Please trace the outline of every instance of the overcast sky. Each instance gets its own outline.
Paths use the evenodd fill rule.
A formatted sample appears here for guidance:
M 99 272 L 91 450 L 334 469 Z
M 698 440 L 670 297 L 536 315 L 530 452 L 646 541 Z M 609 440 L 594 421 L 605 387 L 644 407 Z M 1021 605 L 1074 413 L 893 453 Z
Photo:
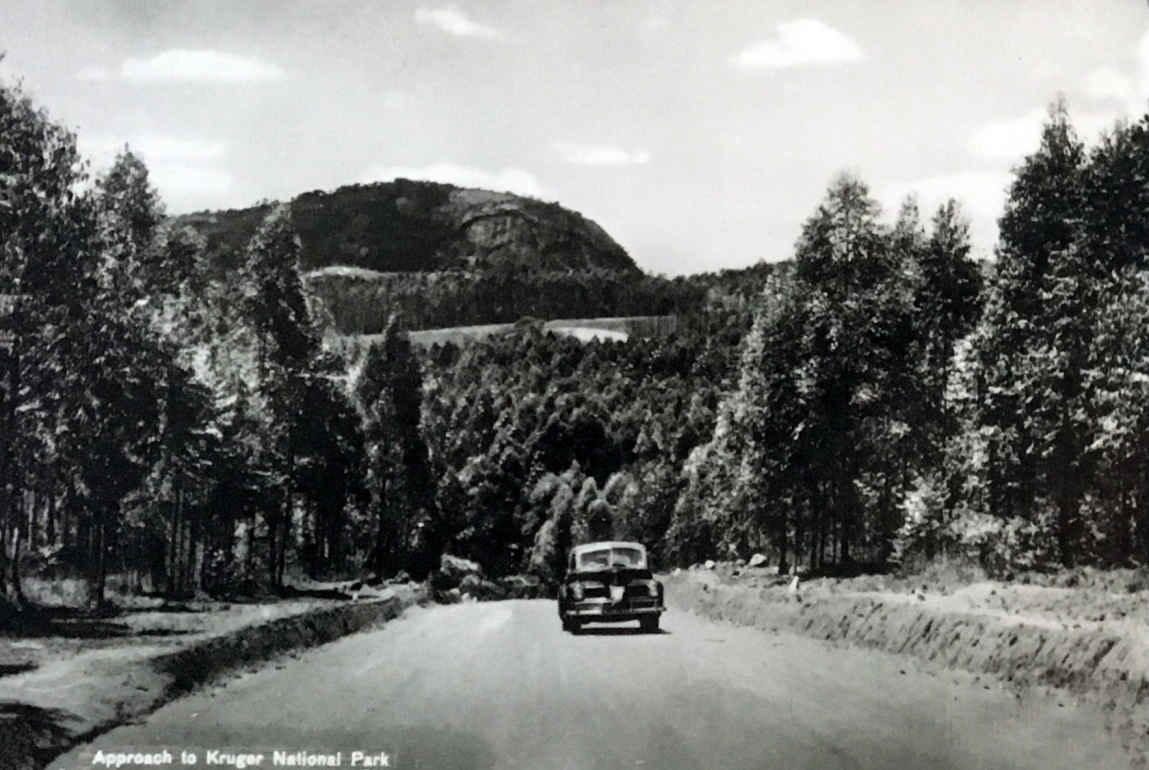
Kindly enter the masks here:
M 955 2 L 741 2 L 473 0 L 303 1 L 0 0 L 2 77 L 18 77 L 53 117 L 78 131 L 82 151 L 100 168 L 125 141 L 144 157 L 171 213 L 248 205 L 261 198 L 287 199 L 303 191 L 403 176 L 508 190 L 556 201 L 599 221 L 647 271 L 677 274 L 789 257 L 800 228 L 838 170 L 857 172 L 890 211 L 911 190 L 927 211 L 950 194 L 966 205 L 979 255 L 990 255 L 1009 168 L 1035 145 L 1047 103 L 1064 92 L 1081 134 L 1090 139 L 1120 116 L 1140 117 L 1149 95 L 1149 5 L 1142 0 L 994 0 Z

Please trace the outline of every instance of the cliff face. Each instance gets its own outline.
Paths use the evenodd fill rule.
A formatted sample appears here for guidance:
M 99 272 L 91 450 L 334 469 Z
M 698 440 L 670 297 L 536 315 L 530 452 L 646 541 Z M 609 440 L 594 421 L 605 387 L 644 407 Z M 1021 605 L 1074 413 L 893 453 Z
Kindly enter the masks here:
M 386 183 L 343 187 L 329 193 L 317 191 L 302 194 L 292 202 L 292 218 L 303 245 L 303 269 L 313 270 L 333 265 L 353 266 L 381 272 L 426 272 L 459 269 L 483 271 L 505 265 L 537 270 L 605 270 L 636 274 L 640 272 L 624 249 L 591 220 L 558 205 L 509 194 L 461 188 L 443 184 L 401 179 Z M 207 239 L 209 249 L 222 269 L 230 267 L 270 208 L 264 205 L 246 209 L 185 215 L 178 220 L 199 230 Z

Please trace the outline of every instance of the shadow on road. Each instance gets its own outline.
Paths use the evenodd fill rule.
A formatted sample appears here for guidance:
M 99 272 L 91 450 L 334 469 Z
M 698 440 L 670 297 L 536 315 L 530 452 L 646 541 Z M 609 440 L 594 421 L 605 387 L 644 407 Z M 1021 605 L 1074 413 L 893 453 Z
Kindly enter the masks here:
M 133 628 L 127 624 L 92 618 L 56 619 L 37 618 L 7 628 L 3 634 L 4 638 L 53 638 L 76 639 L 101 639 L 143 637 L 162 637 L 186 635 L 193 631 L 179 629 L 157 628 Z
M 584 626 L 574 632 L 577 635 L 604 636 L 659 635 L 670 635 L 671 632 L 665 629 L 660 629 L 653 631 L 646 631 L 638 627 L 596 626 Z
M 17 663 L 6 663 L 0 664 L 0 677 L 19 674 L 34 670 L 38 667 L 36 663 L 32 662 L 19 662 Z
M 64 710 L 43 708 L 23 703 L 7 701 L 0 704 L 0 766 L 7 768 L 25 767 L 28 757 L 34 757 L 41 767 L 59 752 L 58 746 L 67 741 L 71 733 L 68 724 L 76 721 L 76 716 Z
M 76 639 L 95 640 L 121 638 L 179 636 L 194 632 L 190 630 L 158 627 L 138 627 L 122 621 L 129 615 L 156 610 L 124 610 L 113 608 L 103 611 L 88 610 L 83 608 L 28 605 L 28 609 L 14 616 L 7 624 L 0 628 L 0 640 L 43 638 Z

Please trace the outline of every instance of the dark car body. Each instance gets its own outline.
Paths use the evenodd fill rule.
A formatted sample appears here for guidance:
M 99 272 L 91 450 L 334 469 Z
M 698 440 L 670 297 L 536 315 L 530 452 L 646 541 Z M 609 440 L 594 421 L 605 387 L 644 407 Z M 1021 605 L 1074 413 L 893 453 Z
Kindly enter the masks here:
M 645 548 L 639 543 L 620 541 L 604 541 L 575 546 L 568 556 L 567 572 L 558 592 L 558 611 L 564 630 L 577 632 L 583 624 L 624 622 L 638 620 L 643 630 L 657 631 L 661 613 L 665 611 L 663 587 L 650 571 Z

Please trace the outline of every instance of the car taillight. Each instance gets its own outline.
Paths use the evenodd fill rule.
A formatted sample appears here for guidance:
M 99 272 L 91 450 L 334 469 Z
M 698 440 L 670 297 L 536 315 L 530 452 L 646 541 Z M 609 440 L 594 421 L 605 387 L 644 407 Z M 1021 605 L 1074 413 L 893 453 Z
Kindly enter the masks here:
M 582 583 L 576 582 L 571 584 L 570 591 L 572 599 L 581 600 L 584 595 L 584 589 Z

